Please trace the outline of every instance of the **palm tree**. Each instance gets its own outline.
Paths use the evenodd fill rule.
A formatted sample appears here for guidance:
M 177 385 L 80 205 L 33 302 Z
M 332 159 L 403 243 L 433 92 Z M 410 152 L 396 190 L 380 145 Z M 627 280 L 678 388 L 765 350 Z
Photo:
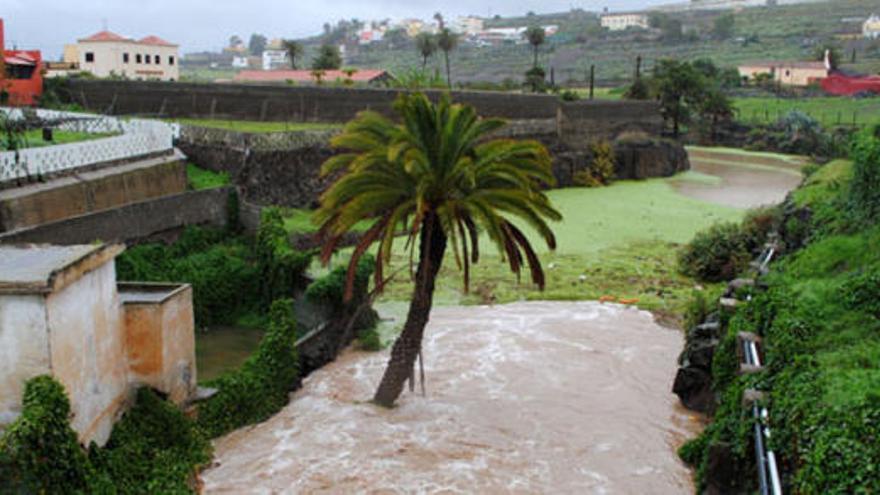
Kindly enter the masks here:
M 444 53 L 447 79 L 448 88 L 452 89 L 449 53 L 457 46 L 458 39 L 457 35 L 448 28 L 443 28 L 437 36 L 437 45 Z
M 430 57 L 437 51 L 437 43 L 433 36 L 429 33 L 420 33 L 416 38 L 416 45 L 419 52 L 423 59 L 422 71 L 425 71 L 428 59 Z
M 524 36 L 533 47 L 534 57 L 533 68 L 538 68 L 538 51 L 540 46 L 545 43 L 546 35 L 544 28 L 537 26 L 532 26 L 525 31 Z
M 532 279 L 543 290 L 545 276 L 535 251 L 522 231 L 509 220 L 516 216 L 536 230 L 553 250 L 556 240 L 545 219 L 562 219 L 539 187 L 555 183 L 547 150 L 537 141 L 487 140 L 489 134 L 505 125 L 502 120 L 478 118 L 474 107 L 451 103 L 445 94 L 435 105 L 422 93 L 399 96 L 394 106 L 402 121 L 398 124 L 373 111 L 361 112 L 332 142 L 333 147 L 347 151 L 328 160 L 322 167 L 322 174 L 345 172 L 322 196 L 315 218 L 326 241 L 320 259 L 327 264 L 341 238 L 363 219 L 374 223 L 359 239 L 350 260 L 345 295 L 350 299 L 358 261 L 373 243 L 378 243 L 375 276 L 376 290 L 382 290 L 384 268 L 390 261 L 393 241 L 402 224 L 406 229 L 406 243 L 411 260 L 418 240 L 418 263 L 414 278 L 414 289 L 405 325 L 392 350 L 390 359 L 373 401 L 389 408 L 399 396 L 407 379 L 412 379 L 415 361 L 420 352 L 423 333 L 429 318 L 436 278 L 448 246 L 452 247 L 457 265 L 463 269 L 465 291 L 469 287 L 470 265 L 479 261 L 479 232 L 484 232 L 506 259 L 511 270 L 519 276 L 527 261 Z
M 296 62 L 297 58 L 302 56 L 304 52 L 304 47 L 300 42 L 293 40 L 284 40 L 283 43 L 284 48 L 287 52 L 291 68 L 295 70 L 298 68 Z

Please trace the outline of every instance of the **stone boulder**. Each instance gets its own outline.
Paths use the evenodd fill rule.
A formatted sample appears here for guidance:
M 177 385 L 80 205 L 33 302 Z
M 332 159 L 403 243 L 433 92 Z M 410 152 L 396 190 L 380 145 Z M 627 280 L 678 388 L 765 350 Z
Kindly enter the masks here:
M 656 177 L 668 177 L 687 170 L 691 168 L 687 152 L 682 144 L 674 140 L 655 138 L 640 134 L 629 134 L 621 137 L 613 143 L 613 147 L 616 160 L 615 169 L 615 174 L 618 179 L 644 179 Z

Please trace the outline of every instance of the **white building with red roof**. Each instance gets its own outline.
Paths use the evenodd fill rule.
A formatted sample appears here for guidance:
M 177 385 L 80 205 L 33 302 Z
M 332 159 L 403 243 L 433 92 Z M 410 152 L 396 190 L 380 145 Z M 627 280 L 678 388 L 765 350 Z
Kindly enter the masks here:
M 122 36 L 106 30 L 78 40 L 76 44 L 65 47 L 65 62 L 77 63 L 82 71 L 90 73 L 98 77 L 119 77 L 138 80 L 151 80 L 174 81 L 179 79 L 179 46 L 155 36 L 148 36 L 138 40 Z

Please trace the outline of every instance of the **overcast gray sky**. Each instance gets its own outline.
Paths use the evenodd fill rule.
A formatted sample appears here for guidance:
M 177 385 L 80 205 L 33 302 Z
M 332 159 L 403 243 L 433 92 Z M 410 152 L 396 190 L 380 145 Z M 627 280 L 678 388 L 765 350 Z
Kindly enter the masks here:
M 20 49 L 34 48 L 44 50 L 44 57 L 52 59 L 60 57 L 63 45 L 100 30 L 105 20 L 110 30 L 126 36 L 141 37 L 154 34 L 181 45 L 182 53 L 221 48 L 231 34 L 238 34 L 246 40 L 252 32 L 258 32 L 271 37 L 302 37 L 319 33 L 324 23 L 344 18 L 358 18 L 364 20 L 413 17 L 429 18 L 438 10 L 449 18 L 467 14 L 486 15 L 521 15 L 531 10 L 539 13 L 564 11 L 574 7 L 597 11 L 607 6 L 614 11 L 675 2 L 675 0 L 421 0 L 139 0 L 0 0 L 0 17 L 5 18 L 7 47 L 15 43 Z

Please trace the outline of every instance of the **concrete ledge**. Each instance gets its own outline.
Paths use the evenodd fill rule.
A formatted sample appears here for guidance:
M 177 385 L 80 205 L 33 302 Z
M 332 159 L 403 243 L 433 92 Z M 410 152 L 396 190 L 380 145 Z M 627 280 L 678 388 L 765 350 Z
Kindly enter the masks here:
M 0 243 L 48 243 L 62 245 L 85 244 L 100 240 L 108 242 L 126 242 L 144 239 L 154 235 L 191 225 L 203 225 L 226 226 L 229 195 L 234 188 L 225 187 L 214 189 L 182 193 L 127 205 L 94 213 L 89 213 L 58 221 L 0 234 Z
M 0 191 L 0 232 L 12 231 L 57 221 L 81 215 L 110 209 L 162 196 L 185 192 L 187 185 L 184 155 L 176 150 L 172 155 L 151 158 L 128 164 L 58 178 L 45 182 Z

